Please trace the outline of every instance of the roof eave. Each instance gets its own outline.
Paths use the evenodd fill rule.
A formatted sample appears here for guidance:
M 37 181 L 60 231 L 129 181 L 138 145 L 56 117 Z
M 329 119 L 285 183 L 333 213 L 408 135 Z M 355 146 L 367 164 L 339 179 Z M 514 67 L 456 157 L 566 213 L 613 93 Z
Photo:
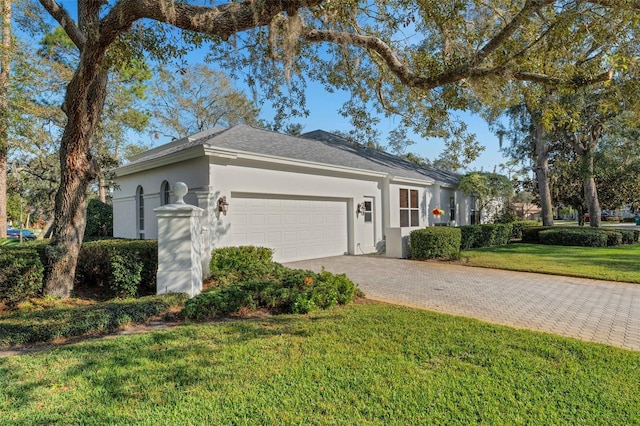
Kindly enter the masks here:
M 203 146 L 199 145 L 187 149 L 149 160 L 125 165 L 114 170 L 117 177 L 120 177 L 172 164 L 200 157 L 204 152 Z

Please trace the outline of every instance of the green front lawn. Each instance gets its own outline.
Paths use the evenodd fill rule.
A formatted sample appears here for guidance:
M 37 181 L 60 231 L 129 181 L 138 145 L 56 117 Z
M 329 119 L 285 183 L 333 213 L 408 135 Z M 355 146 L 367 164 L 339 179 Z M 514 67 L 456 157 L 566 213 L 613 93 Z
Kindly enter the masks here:
M 636 283 L 640 283 L 640 244 L 601 248 L 597 247 L 583 247 L 555 246 L 517 243 L 504 246 L 463 251 L 461 255 L 462 262 L 467 265 L 472 266 L 541 273 Z
M 601 424 L 640 424 L 640 353 L 544 334 L 485 324 L 475 320 L 374 303 L 366 303 L 300 315 L 290 315 L 261 319 L 185 325 L 171 330 L 90 341 L 33 354 L 0 359 L 0 424 L 306 424 Z

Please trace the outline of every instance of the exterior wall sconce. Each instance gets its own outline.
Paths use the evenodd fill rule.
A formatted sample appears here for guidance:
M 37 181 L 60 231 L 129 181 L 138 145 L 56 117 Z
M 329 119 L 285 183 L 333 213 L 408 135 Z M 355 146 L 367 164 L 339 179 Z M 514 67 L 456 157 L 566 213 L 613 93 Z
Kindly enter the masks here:
M 225 217 L 228 211 L 229 204 L 227 201 L 226 196 L 223 196 L 218 199 L 218 211 L 222 213 Z
M 363 202 L 362 202 L 358 204 L 356 210 L 356 216 L 360 215 L 364 215 L 366 211 L 365 203 Z

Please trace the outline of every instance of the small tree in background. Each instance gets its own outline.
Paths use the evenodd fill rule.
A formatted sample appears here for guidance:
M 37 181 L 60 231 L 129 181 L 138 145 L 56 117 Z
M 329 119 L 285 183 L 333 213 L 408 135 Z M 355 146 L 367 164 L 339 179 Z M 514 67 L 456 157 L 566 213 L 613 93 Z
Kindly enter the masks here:
M 476 206 L 479 218 L 481 218 L 483 210 L 494 200 L 509 197 L 513 195 L 513 187 L 512 183 L 507 176 L 494 173 L 482 172 L 472 172 L 465 175 L 460 178 L 459 188 L 467 195 L 475 197 L 476 201 Z

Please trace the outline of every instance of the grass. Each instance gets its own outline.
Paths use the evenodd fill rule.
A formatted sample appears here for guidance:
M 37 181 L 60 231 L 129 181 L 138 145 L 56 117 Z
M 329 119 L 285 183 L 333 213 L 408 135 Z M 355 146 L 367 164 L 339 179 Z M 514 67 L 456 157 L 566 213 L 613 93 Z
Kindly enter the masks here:
M 551 246 L 545 245 L 516 243 L 504 246 L 463 251 L 461 255 L 463 264 L 473 266 L 520 271 L 542 273 L 625 282 L 640 283 L 640 244 L 601 248 L 587 247 Z
M 184 325 L 170 330 L 101 340 L 92 340 L 34 354 L 0 359 L 0 425 L 9 424 L 306 424 L 601 424 L 640 425 L 640 353 L 550 335 L 485 324 L 475 320 L 374 303 L 367 303 L 314 312 L 306 316 L 290 315 L 260 319 Z

